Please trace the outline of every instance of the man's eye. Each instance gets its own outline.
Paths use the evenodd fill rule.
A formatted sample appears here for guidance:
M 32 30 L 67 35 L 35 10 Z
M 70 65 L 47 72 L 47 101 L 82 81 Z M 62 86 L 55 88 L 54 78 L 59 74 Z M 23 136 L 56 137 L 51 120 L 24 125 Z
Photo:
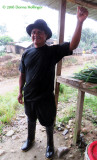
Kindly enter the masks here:
M 32 34 L 34 35 L 35 34 L 41 35 L 43 33 L 41 32 L 34 32 L 33 30 Z
M 35 32 L 32 32 L 32 34 L 35 34 Z
M 38 32 L 39 35 L 43 33 L 42 32 Z

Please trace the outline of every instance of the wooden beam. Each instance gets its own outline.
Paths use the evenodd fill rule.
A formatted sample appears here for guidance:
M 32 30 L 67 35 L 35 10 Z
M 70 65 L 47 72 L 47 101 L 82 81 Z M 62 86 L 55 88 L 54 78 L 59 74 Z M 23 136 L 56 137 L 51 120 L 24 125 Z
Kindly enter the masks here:
M 92 1 L 90 2 L 83 0 L 67 0 L 67 2 L 71 2 L 76 4 L 81 5 L 85 7 L 90 8 L 97 9 L 97 3 L 93 3 Z
M 60 4 L 59 17 L 59 29 L 58 27 L 59 31 L 58 30 L 59 34 L 58 32 L 59 37 L 58 38 L 59 44 L 62 43 L 63 43 L 64 39 L 64 28 L 65 20 L 66 6 L 66 0 L 60 0 Z M 56 107 L 58 103 L 59 89 L 60 84 L 56 82 L 55 83 L 56 83 L 55 86 L 55 97 Z M 59 75 L 61 75 L 62 61 L 61 59 L 60 63 L 59 61 L 56 68 L 56 73 L 57 77 Z M 56 79 L 54 80 L 56 81 Z
M 84 98 L 85 92 L 78 90 L 78 96 L 77 103 L 77 107 L 75 121 L 75 127 L 73 141 L 76 146 L 76 144 L 78 139 L 80 135 L 81 125 L 82 116 L 83 108 Z
M 63 43 L 64 41 L 64 36 L 65 24 L 65 20 L 66 6 L 66 0 L 60 0 L 60 5 L 59 18 L 59 26 L 58 30 L 59 34 L 58 32 L 59 37 L 58 38 L 59 44 Z M 61 75 L 62 61 L 62 59 L 59 63 L 58 61 L 57 68 L 57 75 Z
M 97 89 L 93 87 L 97 86 L 97 84 L 90 83 L 86 82 L 88 83 L 81 81 L 83 80 L 80 80 L 68 77 L 57 76 L 57 82 L 68 85 L 77 89 L 79 89 L 84 92 L 86 92 L 95 96 L 97 96 Z

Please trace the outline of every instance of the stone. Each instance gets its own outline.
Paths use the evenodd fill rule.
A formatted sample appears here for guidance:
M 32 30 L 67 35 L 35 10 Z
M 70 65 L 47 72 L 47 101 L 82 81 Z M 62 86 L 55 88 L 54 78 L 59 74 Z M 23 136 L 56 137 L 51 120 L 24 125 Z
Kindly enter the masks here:
M 18 116 L 21 118 L 25 118 L 25 115 L 22 114 Z
M 69 130 L 65 129 L 62 134 L 63 135 L 65 136 L 68 132 L 68 131 Z
M 6 152 L 4 150 L 0 149 L 0 156 L 4 154 Z
M 12 138 L 14 140 L 19 139 L 21 138 L 17 135 L 13 135 Z
M 69 158 L 74 158 L 74 154 L 73 156 L 72 154 L 67 157 Z
M 67 125 L 66 128 L 70 129 L 70 125 Z
M 70 127 L 73 123 L 73 120 L 69 120 L 68 124 Z
M 7 132 L 6 135 L 7 136 L 9 137 L 13 135 L 15 133 L 13 132 L 15 131 L 11 130 Z
M 13 153 L 17 152 L 14 150 L 9 151 L 12 153 Z
M 71 138 L 74 136 L 72 135 L 68 136 Z
M 66 140 L 69 138 L 67 137 L 63 138 Z
M 84 133 L 88 133 L 88 129 L 86 128 L 82 128 L 82 132 Z
M 68 130 L 71 132 L 72 132 L 72 129 Z
M 63 131 L 65 129 L 62 127 L 58 127 L 58 131 Z
M 46 130 L 46 128 L 44 127 L 40 129 L 42 130 L 40 131 L 45 132 Z
M 59 159 L 61 157 L 70 150 L 68 147 L 59 147 L 57 150 L 57 155 Z
M 82 137 L 84 137 L 84 134 L 82 133 L 79 135 Z

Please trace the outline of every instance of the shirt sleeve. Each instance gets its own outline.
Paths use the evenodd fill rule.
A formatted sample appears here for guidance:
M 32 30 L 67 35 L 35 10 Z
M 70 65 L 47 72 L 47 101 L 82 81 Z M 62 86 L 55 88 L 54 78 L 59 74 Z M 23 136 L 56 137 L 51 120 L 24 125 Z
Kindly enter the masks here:
M 55 59 L 55 63 L 57 63 L 65 56 L 67 56 L 72 55 L 72 51 L 70 51 L 69 47 L 70 49 L 69 45 L 70 47 L 70 43 L 69 42 L 65 42 L 65 43 L 58 45 L 56 45 L 56 51 L 54 52 L 55 56 L 54 54 Z
M 19 67 L 19 71 L 22 73 L 25 73 L 25 69 L 24 60 L 24 55 L 23 53 L 21 60 Z

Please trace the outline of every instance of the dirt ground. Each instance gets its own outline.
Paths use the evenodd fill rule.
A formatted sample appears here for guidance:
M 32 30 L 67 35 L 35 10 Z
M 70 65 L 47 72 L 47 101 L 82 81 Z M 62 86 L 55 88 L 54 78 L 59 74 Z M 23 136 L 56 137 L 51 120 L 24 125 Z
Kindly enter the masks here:
M 26 139 L 27 135 L 27 119 L 24 113 L 24 109 L 20 109 L 18 114 L 17 114 L 15 119 L 12 122 L 11 126 L 6 126 L 3 131 L 4 135 L 0 140 L 0 160 L 43 160 L 45 159 L 46 141 L 46 134 L 45 129 L 43 126 L 42 127 L 38 121 L 37 123 L 36 134 L 36 138 L 34 146 L 27 152 L 22 152 L 21 149 L 20 149 L 23 143 Z M 63 126 L 61 130 L 55 128 L 54 133 L 55 154 L 55 155 L 53 159 L 56 160 L 84 160 L 84 153 L 86 148 L 84 147 L 80 148 L 82 147 L 74 146 L 73 143 L 73 137 L 74 127 L 74 123 L 70 124 L 70 121 L 67 126 Z M 89 121 L 83 120 L 82 123 L 82 133 L 85 140 L 85 141 L 89 143 L 97 139 L 97 128 Z M 4 94 L 11 91 L 17 86 L 18 86 L 18 76 L 16 76 L 12 78 L 7 78 L 1 77 L 0 86 L 0 94 Z M 68 76 L 72 74 L 73 72 L 77 71 L 79 67 L 82 67 L 82 64 L 77 64 L 79 65 L 75 65 L 63 68 L 62 73 L 62 75 Z M 64 153 L 65 154 L 60 157 L 59 156 L 59 151 L 58 151 L 60 147 L 66 147 L 68 148 L 68 152 Z M 60 103 L 58 105 L 58 113 L 56 113 L 60 115 L 63 112 L 65 105 L 66 104 Z M 7 131 L 13 131 L 13 133 L 10 137 L 5 134 L 9 132 Z M 67 129 L 69 131 L 68 132 L 64 137 L 63 132 L 63 131 Z

